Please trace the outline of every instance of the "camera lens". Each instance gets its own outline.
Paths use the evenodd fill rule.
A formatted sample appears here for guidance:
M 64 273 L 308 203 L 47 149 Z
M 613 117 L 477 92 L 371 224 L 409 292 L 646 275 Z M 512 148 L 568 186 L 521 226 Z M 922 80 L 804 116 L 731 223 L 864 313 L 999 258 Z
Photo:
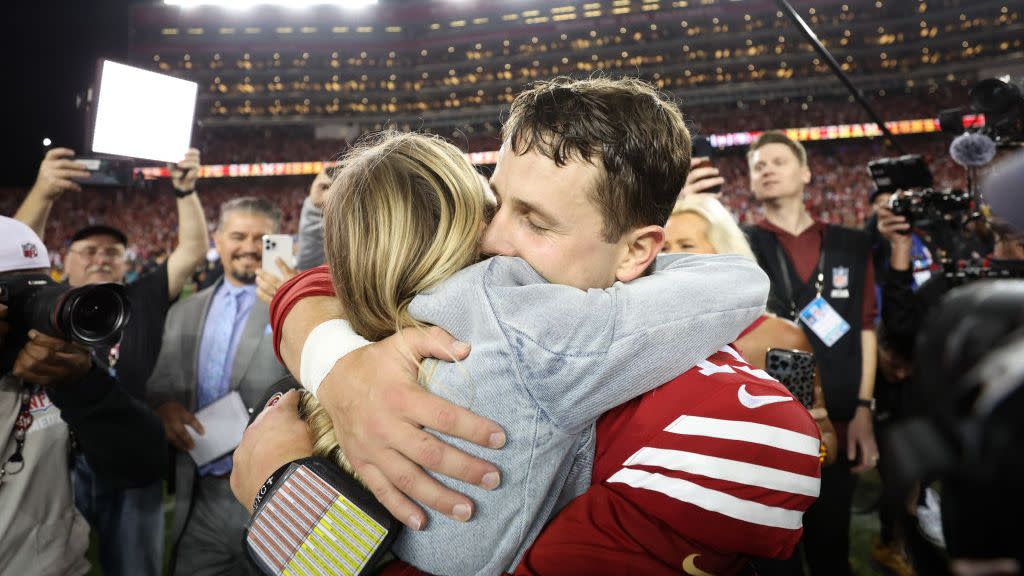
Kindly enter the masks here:
M 127 322 L 130 312 L 129 305 L 122 292 L 122 287 L 110 283 L 84 287 L 70 291 L 57 312 L 59 328 L 74 340 L 87 345 L 101 345 L 112 344 L 119 340 L 121 331 Z

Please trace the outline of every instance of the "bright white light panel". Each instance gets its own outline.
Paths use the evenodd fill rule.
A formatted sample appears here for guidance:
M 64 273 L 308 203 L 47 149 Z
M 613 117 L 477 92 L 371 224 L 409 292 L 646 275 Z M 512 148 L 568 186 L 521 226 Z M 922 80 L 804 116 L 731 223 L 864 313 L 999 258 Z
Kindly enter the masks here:
M 92 151 L 98 153 L 169 162 L 177 162 L 183 159 L 190 145 L 198 88 L 197 83 L 150 71 L 104 60 L 102 66 Z

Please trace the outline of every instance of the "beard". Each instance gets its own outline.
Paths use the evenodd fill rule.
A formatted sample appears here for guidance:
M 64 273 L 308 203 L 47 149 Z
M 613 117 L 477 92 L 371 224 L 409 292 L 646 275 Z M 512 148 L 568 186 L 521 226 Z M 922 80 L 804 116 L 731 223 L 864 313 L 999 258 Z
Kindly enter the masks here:
M 243 259 L 253 259 L 258 263 L 260 260 L 260 254 L 248 253 L 246 254 L 240 254 L 232 259 L 232 264 L 230 272 L 233 277 L 238 281 L 244 284 L 254 284 L 256 280 L 256 272 L 258 264 L 251 269 L 240 262 Z
M 256 279 L 256 272 L 240 271 L 236 271 L 231 274 L 235 279 L 244 284 L 250 285 L 255 283 Z

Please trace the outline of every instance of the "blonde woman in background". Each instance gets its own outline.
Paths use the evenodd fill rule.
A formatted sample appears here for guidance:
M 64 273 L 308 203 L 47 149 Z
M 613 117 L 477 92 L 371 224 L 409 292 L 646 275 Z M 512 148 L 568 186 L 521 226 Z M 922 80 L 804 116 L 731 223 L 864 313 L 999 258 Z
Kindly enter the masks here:
M 472 342 L 473 352 L 462 363 L 424 361 L 419 382 L 436 394 L 501 424 L 509 436 L 506 446 L 496 453 L 451 437 L 438 436 L 468 452 L 494 461 L 502 472 L 500 490 L 472 492 L 480 511 L 471 524 L 432 517 L 426 531 L 403 531 L 392 550 L 401 560 L 435 574 L 497 574 L 514 570 L 522 554 L 556 510 L 569 499 L 584 492 L 589 484 L 591 459 L 594 443 L 594 422 L 602 413 L 683 373 L 729 341 L 761 313 L 767 288 L 762 273 L 740 257 L 658 256 L 658 273 L 599 291 L 549 284 L 522 259 L 497 256 L 480 263 L 478 244 L 491 206 L 476 172 L 458 149 L 440 139 L 416 134 L 386 133 L 349 150 L 333 183 L 324 211 L 324 238 L 327 261 L 338 298 L 355 332 L 369 340 L 380 340 L 407 327 L 438 325 L 462 342 Z M 334 437 L 331 419 L 310 393 L 304 393 L 300 405 L 313 433 L 315 455 L 328 457 L 352 472 Z M 707 285 L 726 286 L 725 290 L 708 291 Z M 438 481 L 455 485 L 451 479 L 435 476 Z M 691 302 L 685 309 L 672 303 Z
M 671 253 L 720 254 L 736 254 L 755 261 L 753 253 L 742 231 L 728 210 L 713 195 L 696 193 L 682 196 L 675 206 L 665 228 L 665 251 Z M 734 345 L 750 364 L 761 369 L 766 368 L 766 352 L 771 348 L 789 349 L 813 353 L 813 349 L 802 329 L 791 321 L 765 313 L 744 331 Z M 819 374 L 815 375 L 814 406 L 810 411 L 818 425 L 826 453 L 824 464 L 831 464 L 837 456 L 838 439 L 826 410 Z

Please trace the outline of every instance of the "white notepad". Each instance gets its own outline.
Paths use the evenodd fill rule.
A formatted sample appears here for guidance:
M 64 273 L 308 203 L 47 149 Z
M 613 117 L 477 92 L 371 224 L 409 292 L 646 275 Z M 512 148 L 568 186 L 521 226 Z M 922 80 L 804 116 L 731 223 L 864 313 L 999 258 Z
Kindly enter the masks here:
M 195 415 L 205 430 L 205 435 L 199 435 L 194 429 L 185 425 L 196 446 L 188 452 L 198 466 L 201 466 L 229 453 L 239 445 L 249 421 L 249 413 L 239 393 L 234 391 L 199 410 Z

